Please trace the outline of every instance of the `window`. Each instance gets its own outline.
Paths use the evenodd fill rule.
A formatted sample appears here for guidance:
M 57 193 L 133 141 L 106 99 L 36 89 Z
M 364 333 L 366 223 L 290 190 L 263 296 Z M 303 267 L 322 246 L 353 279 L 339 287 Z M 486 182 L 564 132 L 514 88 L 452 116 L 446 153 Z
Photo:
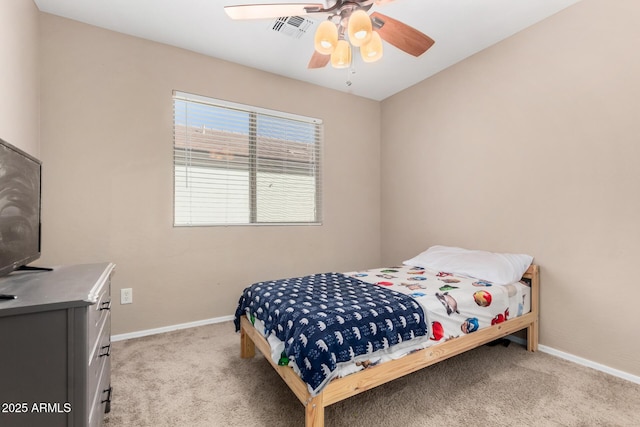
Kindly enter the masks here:
M 178 92 L 174 92 L 174 226 L 185 226 L 244 224 L 317 224 L 321 222 L 320 148 L 322 136 L 322 120 L 315 119 Z

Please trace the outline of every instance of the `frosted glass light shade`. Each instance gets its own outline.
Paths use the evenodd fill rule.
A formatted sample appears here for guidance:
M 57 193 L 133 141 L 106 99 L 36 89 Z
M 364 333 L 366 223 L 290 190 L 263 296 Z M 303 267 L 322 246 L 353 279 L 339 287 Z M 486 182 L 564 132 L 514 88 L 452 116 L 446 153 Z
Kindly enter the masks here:
M 335 49 L 331 55 L 331 63 L 334 68 L 346 68 L 350 66 L 351 62 L 351 47 L 346 40 L 339 40 L 337 44 Z
M 360 50 L 363 61 L 369 63 L 374 62 L 378 60 L 382 57 L 383 53 L 383 49 L 381 37 L 378 33 L 374 31 L 369 42 L 361 46 Z
M 363 10 L 360 9 L 353 12 L 349 18 L 348 25 L 348 32 L 349 40 L 353 46 L 359 47 L 368 42 L 371 37 L 372 31 L 372 24 L 369 15 Z
M 335 24 L 327 20 L 322 22 L 317 29 L 314 38 L 314 48 L 320 53 L 326 55 L 331 54 L 334 50 L 338 42 L 338 30 Z

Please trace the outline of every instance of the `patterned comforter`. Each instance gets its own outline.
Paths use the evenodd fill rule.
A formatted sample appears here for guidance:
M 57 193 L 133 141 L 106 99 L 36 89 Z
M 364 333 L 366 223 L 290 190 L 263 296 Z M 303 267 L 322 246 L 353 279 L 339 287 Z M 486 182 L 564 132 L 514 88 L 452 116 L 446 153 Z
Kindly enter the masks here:
M 418 337 L 426 337 L 430 335 L 429 323 L 421 306 L 409 295 L 338 273 L 325 273 L 302 277 L 257 283 L 245 289 L 240 299 L 235 316 L 236 330 L 239 330 L 240 317 L 248 315 L 256 325 L 264 325 L 263 334 L 267 337 L 273 335 L 284 344 L 282 364 L 292 363 L 312 394 L 316 394 L 326 383 L 336 376 L 337 368 L 340 363 L 353 361 L 359 356 L 373 353 Z

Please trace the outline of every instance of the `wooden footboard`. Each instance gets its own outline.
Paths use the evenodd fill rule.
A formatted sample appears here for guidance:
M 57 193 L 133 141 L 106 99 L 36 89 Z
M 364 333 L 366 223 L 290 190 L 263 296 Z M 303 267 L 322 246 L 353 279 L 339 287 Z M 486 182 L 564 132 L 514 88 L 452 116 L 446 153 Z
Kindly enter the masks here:
M 523 277 L 531 282 L 531 311 L 526 314 L 464 336 L 417 351 L 401 358 L 380 364 L 341 378 L 334 379 L 315 397 L 311 396 L 306 385 L 291 368 L 277 365 L 270 357 L 271 352 L 268 342 L 251 324 L 246 317 L 241 317 L 241 357 L 248 358 L 255 356 L 255 346 L 259 349 L 291 389 L 305 407 L 305 427 L 324 427 L 324 408 L 332 404 L 446 359 L 523 329 L 527 329 L 527 350 L 536 352 L 538 344 L 539 282 L 539 269 L 537 265 L 531 265 Z

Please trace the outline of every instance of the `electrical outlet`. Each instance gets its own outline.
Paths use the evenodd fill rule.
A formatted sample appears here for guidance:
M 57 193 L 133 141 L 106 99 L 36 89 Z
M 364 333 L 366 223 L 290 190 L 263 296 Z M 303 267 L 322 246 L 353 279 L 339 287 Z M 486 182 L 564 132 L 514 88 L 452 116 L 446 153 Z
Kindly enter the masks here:
M 133 295 L 132 288 L 124 288 L 126 289 L 121 289 L 121 304 L 131 304 L 133 301 Z

